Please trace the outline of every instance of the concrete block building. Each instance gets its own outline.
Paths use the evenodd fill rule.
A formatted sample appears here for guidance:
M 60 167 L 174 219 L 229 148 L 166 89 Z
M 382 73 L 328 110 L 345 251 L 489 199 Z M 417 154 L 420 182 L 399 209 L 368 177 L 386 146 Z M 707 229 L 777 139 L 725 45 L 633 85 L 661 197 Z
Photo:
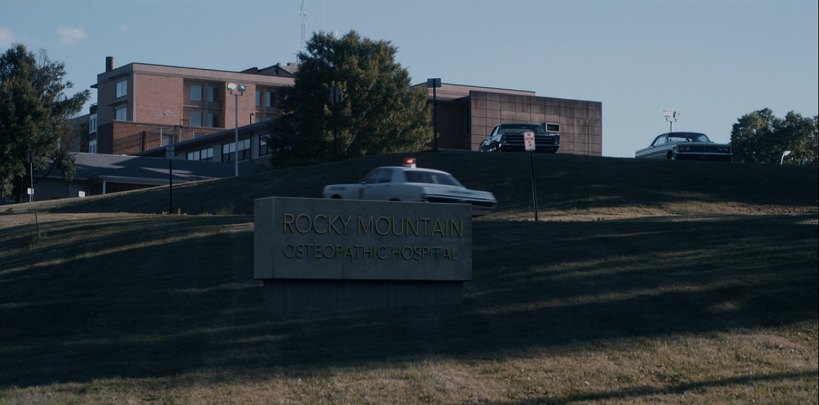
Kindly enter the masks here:
M 438 144 L 439 148 L 477 150 L 481 142 L 497 124 L 508 122 L 526 122 L 543 124 L 558 128 L 561 136 L 561 145 L 558 153 L 598 156 L 602 155 L 602 102 L 543 97 L 539 97 L 532 91 L 503 89 L 443 83 L 436 91 L 439 139 Z M 433 90 L 427 88 L 429 99 L 433 99 Z M 425 83 L 414 87 L 427 87 Z

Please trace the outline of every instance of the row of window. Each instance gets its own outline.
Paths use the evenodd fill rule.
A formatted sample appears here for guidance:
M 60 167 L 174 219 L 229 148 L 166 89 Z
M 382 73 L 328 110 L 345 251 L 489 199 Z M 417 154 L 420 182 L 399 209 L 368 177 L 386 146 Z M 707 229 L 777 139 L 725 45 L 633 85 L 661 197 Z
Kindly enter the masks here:
M 205 113 L 206 121 L 203 123 L 202 119 L 204 115 L 199 111 L 191 111 L 188 116 L 189 122 L 190 127 L 212 127 L 219 128 L 219 114 L 212 112 Z
M 208 161 L 212 160 L 213 156 L 214 156 L 213 152 L 213 148 L 208 147 L 210 148 L 206 148 L 186 153 L 186 160 L 197 160 Z
M 190 90 L 190 101 L 197 102 L 202 102 L 204 98 L 203 94 L 205 89 L 207 89 L 207 102 L 212 103 L 217 103 L 220 101 L 220 97 L 219 97 L 221 89 L 220 85 L 216 84 L 211 84 L 191 83 Z
M 220 94 L 222 90 L 221 84 L 213 83 L 203 83 L 195 82 L 190 84 L 190 89 L 189 100 L 195 102 L 201 102 L 205 100 L 205 93 L 207 96 L 207 102 L 212 103 L 218 103 L 220 100 Z M 261 87 L 255 91 L 255 104 L 257 107 L 274 108 L 277 106 L 277 92 L 270 88 Z M 128 83 L 126 78 L 116 82 L 115 97 L 120 98 L 128 95 Z
M 214 156 L 214 147 L 209 147 L 186 153 L 186 160 L 211 161 Z M 221 162 L 233 162 L 236 154 L 236 142 L 229 142 L 221 145 L 222 155 Z M 238 156 L 240 161 L 247 160 L 251 157 L 250 139 L 241 139 L 238 144 Z M 269 155 L 271 150 L 266 141 L 260 137 L 259 140 L 259 156 Z
M 237 148 L 235 142 L 230 143 L 222 145 L 222 162 L 233 162 L 236 152 Z M 239 140 L 238 145 L 238 157 L 239 161 L 246 160 L 250 158 L 250 139 L 245 139 L 243 140 Z
M 260 88 L 255 91 L 255 104 L 258 110 L 262 108 L 271 109 L 277 107 L 277 94 L 274 90 L 267 88 Z
M 189 101 L 196 102 L 204 102 L 206 93 L 208 103 L 220 103 L 220 94 L 222 90 L 221 84 L 211 83 L 191 83 L 190 88 Z M 277 104 L 278 93 L 273 88 L 259 87 L 255 92 L 255 104 L 258 109 L 268 109 L 275 108 Z
M 189 101 L 198 103 L 204 101 L 206 93 L 208 103 L 218 103 L 220 100 L 221 85 L 213 83 L 191 83 L 190 88 Z M 258 110 L 276 109 L 277 105 L 277 101 L 278 93 L 272 89 L 262 87 L 255 90 L 255 103 Z M 206 113 L 204 122 L 203 119 L 203 112 L 195 111 L 189 114 L 189 125 L 193 127 L 220 127 L 219 123 L 218 113 L 212 112 Z M 128 94 L 128 83 L 127 79 L 123 79 L 115 83 L 115 96 L 117 99 L 124 97 Z M 128 118 L 126 103 L 115 107 L 115 120 L 126 121 Z M 257 116 L 257 122 L 262 118 Z

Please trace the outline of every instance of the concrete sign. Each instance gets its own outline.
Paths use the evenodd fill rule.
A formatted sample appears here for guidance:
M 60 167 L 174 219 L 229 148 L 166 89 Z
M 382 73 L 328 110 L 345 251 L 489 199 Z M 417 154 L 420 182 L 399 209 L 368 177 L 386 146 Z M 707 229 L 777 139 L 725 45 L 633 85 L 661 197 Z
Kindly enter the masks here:
M 325 296 L 328 289 L 343 286 L 344 294 L 385 294 L 392 296 L 409 286 L 414 291 L 425 285 L 438 290 L 456 286 L 459 301 L 463 282 L 472 279 L 472 236 L 471 209 L 470 205 L 319 199 L 289 198 L 274 197 L 255 200 L 254 277 L 265 281 L 266 288 L 278 281 L 300 280 L 296 283 L 276 284 L 277 294 L 291 295 L 293 287 L 304 288 L 304 281 L 322 281 L 317 284 Z M 453 297 L 448 293 L 445 302 L 451 302 Z M 411 299 L 407 304 L 424 304 Z M 340 294 L 339 290 L 330 294 Z

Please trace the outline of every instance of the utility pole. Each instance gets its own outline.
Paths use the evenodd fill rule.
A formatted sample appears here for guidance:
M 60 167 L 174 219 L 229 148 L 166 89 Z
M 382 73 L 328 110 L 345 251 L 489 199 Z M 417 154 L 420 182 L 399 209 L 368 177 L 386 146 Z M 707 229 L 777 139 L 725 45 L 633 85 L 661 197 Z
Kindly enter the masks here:
M 28 191 L 29 198 L 29 202 L 33 202 L 34 187 L 33 184 L 33 152 L 29 150 L 29 165 L 30 183 L 30 187 Z
M 441 78 L 428 78 L 427 81 L 427 88 L 432 87 L 433 91 L 433 151 L 438 151 L 438 135 L 437 112 L 437 94 L 436 89 L 441 86 Z
M 301 26 L 299 50 L 300 49 L 305 46 L 306 42 L 306 31 L 307 19 L 306 4 L 306 0 L 301 0 L 300 13 L 300 20 Z
M 329 91 L 328 100 L 330 102 L 333 119 L 333 160 L 338 160 L 338 113 L 339 105 L 341 101 L 341 92 L 340 88 L 336 87 L 332 87 Z

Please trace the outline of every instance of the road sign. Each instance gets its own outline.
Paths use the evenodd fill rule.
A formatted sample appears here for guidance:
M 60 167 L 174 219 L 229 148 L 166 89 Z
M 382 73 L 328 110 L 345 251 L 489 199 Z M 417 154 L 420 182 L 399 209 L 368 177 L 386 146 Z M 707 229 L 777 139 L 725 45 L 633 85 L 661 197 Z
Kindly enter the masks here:
M 535 137 L 534 132 L 530 131 L 526 131 L 523 135 L 524 135 L 524 143 L 525 151 L 532 151 L 536 150 Z

